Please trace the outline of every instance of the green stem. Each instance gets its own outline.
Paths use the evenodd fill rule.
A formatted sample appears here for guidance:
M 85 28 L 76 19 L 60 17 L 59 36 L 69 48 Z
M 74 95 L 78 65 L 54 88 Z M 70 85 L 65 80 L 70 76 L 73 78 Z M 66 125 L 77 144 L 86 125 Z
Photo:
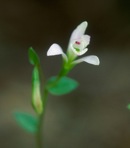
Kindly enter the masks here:
M 40 115 L 39 117 L 39 121 L 38 128 L 36 135 L 36 145 L 37 143 L 36 148 L 42 148 L 43 147 L 42 138 L 42 117 L 44 116 Z
M 44 122 L 45 110 L 47 99 L 48 95 L 48 91 L 45 87 L 43 97 L 43 111 L 41 115 L 39 115 L 38 120 L 39 120 L 37 133 L 36 134 L 36 145 L 37 143 L 36 148 L 43 148 L 43 141 L 42 128 L 44 123 L 42 122 Z
M 36 135 L 36 141 L 37 143 L 36 148 L 43 148 L 43 138 L 42 131 L 42 127 L 44 123 L 43 124 L 44 120 L 45 112 L 46 105 L 48 94 L 49 93 L 46 87 L 46 85 L 43 92 L 42 102 L 43 100 L 43 113 L 42 111 L 41 115 L 38 116 L 39 123 L 38 124 L 38 129 Z M 70 70 L 65 70 L 64 67 L 63 67 L 57 76 L 56 82 L 58 82 L 60 78 L 61 78 L 66 75 L 69 71 Z

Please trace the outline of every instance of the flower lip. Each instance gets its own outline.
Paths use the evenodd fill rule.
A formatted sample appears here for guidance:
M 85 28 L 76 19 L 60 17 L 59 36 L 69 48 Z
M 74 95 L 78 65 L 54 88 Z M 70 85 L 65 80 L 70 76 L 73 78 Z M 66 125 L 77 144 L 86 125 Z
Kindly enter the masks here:
M 70 45 L 70 50 L 74 51 L 73 52 L 73 55 L 74 53 L 77 57 L 78 56 L 82 55 L 86 53 L 88 49 L 86 48 L 86 44 L 84 40 L 80 39 L 78 40 L 72 41 L 72 43 Z
M 80 56 L 84 54 L 88 51 L 88 49 L 84 47 L 84 43 L 79 44 L 81 45 L 73 44 L 71 44 L 71 49 L 76 56 Z

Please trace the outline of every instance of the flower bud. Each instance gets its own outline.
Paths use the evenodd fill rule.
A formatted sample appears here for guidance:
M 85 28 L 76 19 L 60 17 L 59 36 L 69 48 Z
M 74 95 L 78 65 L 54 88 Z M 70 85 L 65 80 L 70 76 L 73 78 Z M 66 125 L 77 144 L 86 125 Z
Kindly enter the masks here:
M 37 67 L 34 67 L 33 73 L 32 86 L 32 90 L 33 88 L 32 93 L 32 104 L 36 112 L 36 113 L 41 114 L 43 110 L 43 105 L 41 97 L 40 88 L 40 87 L 39 72 Z

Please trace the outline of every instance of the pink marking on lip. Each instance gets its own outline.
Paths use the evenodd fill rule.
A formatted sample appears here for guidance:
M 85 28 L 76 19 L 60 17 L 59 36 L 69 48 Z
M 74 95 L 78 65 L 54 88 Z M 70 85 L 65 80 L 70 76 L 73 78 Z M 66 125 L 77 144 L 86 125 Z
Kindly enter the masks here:
M 80 42 L 78 41 L 74 42 L 79 45 L 80 45 Z

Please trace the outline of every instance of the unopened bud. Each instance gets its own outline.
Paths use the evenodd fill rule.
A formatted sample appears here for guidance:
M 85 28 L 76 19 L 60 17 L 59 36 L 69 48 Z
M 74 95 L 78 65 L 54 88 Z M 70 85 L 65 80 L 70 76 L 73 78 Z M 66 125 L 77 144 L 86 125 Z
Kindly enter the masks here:
M 33 81 L 32 79 L 33 84 L 33 88 L 32 92 L 33 90 L 32 95 L 32 103 L 35 110 L 38 114 L 41 114 L 43 110 L 43 106 L 40 90 L 40 83 L 39 76 L 39 72 L 37 67 L 34 67 L 33 76 Z

